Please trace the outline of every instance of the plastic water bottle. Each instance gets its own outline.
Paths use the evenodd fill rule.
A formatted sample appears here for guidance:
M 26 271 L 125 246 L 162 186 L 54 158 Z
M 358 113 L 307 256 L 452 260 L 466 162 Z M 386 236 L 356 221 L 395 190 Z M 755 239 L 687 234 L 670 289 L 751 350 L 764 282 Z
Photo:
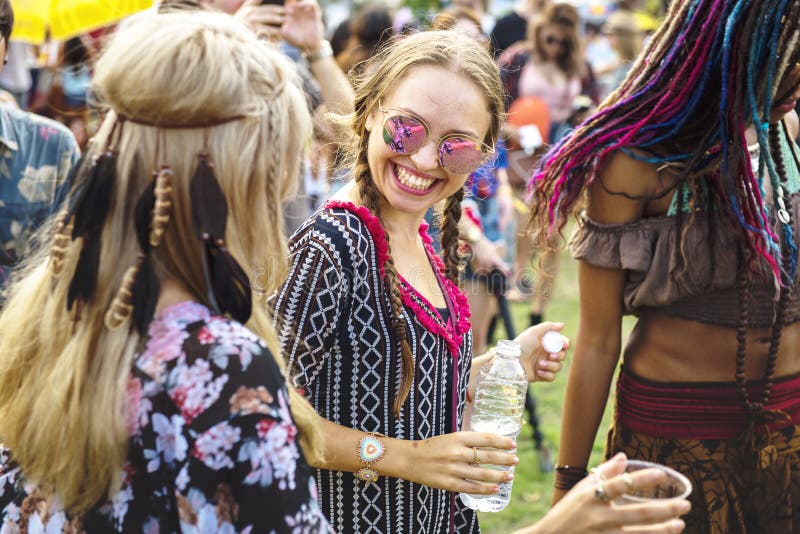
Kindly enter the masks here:
M 521 347 L 516 341 L 500 340 L 495 349 L 496 356 L 490 368 L 484 367 L 481 371 L 477 384 L 473 410 L 470 421 L 470 430 L 478 432 L 488 432 L 515 439 L 520 431 L 528 384 L 526 373 L 520 362 Z M 484 512 L 497 512 L 505 508 L 509 503 L 513 481 L 498 484 L 501 491 L 495 494 L 483 495 L 461 493 L 460 498 L 467 507 Z M 514 467 L 504 466 L 482 465 L 480 467 L 513 472 Z

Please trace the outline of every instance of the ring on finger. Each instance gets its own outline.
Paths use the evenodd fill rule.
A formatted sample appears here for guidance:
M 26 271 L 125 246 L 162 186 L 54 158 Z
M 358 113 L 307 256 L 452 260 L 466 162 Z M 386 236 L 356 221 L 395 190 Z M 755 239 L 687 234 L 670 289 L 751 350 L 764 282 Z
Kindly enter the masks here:
M 472 464 L 476 466 L 480 465 L 482 462 L 482 458 L 478 448 L 473 446 L 472 448 L 473 452 L 473 460 Z
M 626 485 L 626 492 L 629 493 L 634 489 L 634 483 L 631 474 L 627 472 L 626 472 L 622 474 L 622 478 Z
M 606 502 L 610 501 L 610 497 L 605 490 L 604 483 L 602 479 L 598 478 L 597 485 L 595 491 L 595 497 L 602 502 Z

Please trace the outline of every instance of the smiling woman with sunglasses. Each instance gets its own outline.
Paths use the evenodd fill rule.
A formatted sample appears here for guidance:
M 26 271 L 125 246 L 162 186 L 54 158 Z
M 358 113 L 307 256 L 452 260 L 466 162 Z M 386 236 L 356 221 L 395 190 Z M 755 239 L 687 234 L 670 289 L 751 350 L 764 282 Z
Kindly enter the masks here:
M 334 527 L 341 532 L 478 532 L 476 514 L 464 508 L 454 492 L 490 493 L 498 491 L 497 483 L 508 481 L 507 473 L 472 465 L 478 453 L 485 463 L 510 466 L 517 462 L 512 439 L 486 433 L 461 432 L 462 415 L 474 392 L 474 366 L 488 362 L 487 355 L 472 360 L 469 309 L 457 282 L 461 266 L 457 225 L 467 176 L 489 158 L 498 135 L 503 105 L 498 71 L 487 51 L 470 38 L 454 32 L 426 32 L 406 38 L 377 56 L 357 88 L 355 114 L 347 119 L 354 135 L 351 165 L 355 178 L 305 224 L 290 241 L 292 270 L 273 301 L 277 327 L 293 382 L 324 417 L 325 461 L 318 473 L 323 505 Z M 526 369 L 532 380 L 552 380 L 561 367 L 564 352 L 551 357 L 541 354 L 538 340 L 545 331 L 562 327 L 545 323 L 520 335 Z M 434 253 L 423 217 L 427 210 L 443 201 L 442 234 L 444 261 Z
M 358 532 L 434 534 L 479 532 L 476 514 L 463 506 L 456 492 L 496 493 L 498 483 L 509 481 L 508 472 L 484 468 L 477 464 L 510 465 L 517 463 L 512 439 L 487 433 L 462 431 L 462 420 L 468 420 L 477 373 L 491 356 L 471 357 L 470 313 L 457 281 L 461 266 L 457 225 L 466 177 L 490 155 L 498 134 L 502 103 L 499 75 L 487 50 L 469 37 L 451 31 L 419 33 L 403 40 L 376 56 L 357 88 L 354 115 L 347 119 L 354 135 L 352 161 L 354 180 L 308 220 L 290 242 L 291 268 L 285 283 L 272 300 L 277 329 L 292 382 L 320 413 L 324 458 L 316 465 L 321 505 L 334 529 L 345 534 Z M 602 522 L 615 527 L 639 520 L 648 512 L 650 522 L 668 519 L 685 510 L 686 503 L 681 501 L 619 512 L 595 496 L 595 486 L 586 485 L 574 494 L 576 506 L 562 505 L 543 525 L 542 532 L 554 532 L 552 525 L 575 525 L 575 530 L 556 528 L 560 532 L 607 531 Z M 539 348 L 540 337 L 548 330 L 560 330 L 561 324 L 545 323 L 521 333 L 522 361 L 531 380 L 554 380 L 565 354 L 545 355 Z M 423 218 L 426 210 L 443 201 L 442 232 L 443 262 L 433 251 Z M 676 532 L 680 525 L 672 521 L 651 532 Z M 604 488 L 625 487 L 624 480 L 610 478 Z M 609 475 L 621 472 L 619 461 L 603 469 Z

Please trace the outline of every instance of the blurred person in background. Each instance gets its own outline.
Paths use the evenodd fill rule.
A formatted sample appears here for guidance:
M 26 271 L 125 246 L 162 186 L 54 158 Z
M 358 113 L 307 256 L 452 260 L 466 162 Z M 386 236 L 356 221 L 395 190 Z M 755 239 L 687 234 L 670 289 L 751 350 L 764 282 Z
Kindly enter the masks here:
M 313 476 L 305 458 L 320 454 L 314 438 L 313 411 L 285 382 L 276 339 L 261 293 L 252 291 L 248 278 L 256 271 L 263 289 L 270 290 L 285 270 L 286 246 L 281 233 L 281 201 L 294 191 L 301 152 L 311 130 L 309 113 L 292 64 L 227 15 L 183 12 L 171 14 L 144 13 L 122 23 L 96 65 L 92 92 L 108 110 L 102 127 L 78 166 L 68 205 L 41 235 L 41 248 L 31 257 L 10 289 L 6 307 L 0 315 L 0 513 L 4 529 L 19 532 L 288 532 L 329 533 L 329 528 L 319 508 Z
M 496 22 L 494 16 L 487 11 L 487 0 L 452 0 L 450 4 L 450 8 L 466 8 L 475 12 L 480 22 L 480 26 L 481 30 L 484 35 L 489 35 L 494 27 Z
M 603 27 L 603 33 L 615 55 L 614 59 L 606 64 L 602 69 L 596 71 L 601 83 L 604 98 L 619 87 L 642 50 L 644 43 L 644 35 L 638 23 L 635 15 L 628 11 L 620 10 L 612 13 L 607 20 Z
M 350 36 L 344 49 L 337 57 L 337 62 L 342 70 L 349 75 L 357 76 L 367 60 L 378 52 L 393 36 L 393 20 L 390 10 L 383 6 L 364 5 L 351 20 L 349 26 Z
M 52 119 L 68 127 L 75 137 L 81 149 L 84 149 L 89 138 L 91 117 L 87 101 L 92 69 L 92 58 L 86 45 L 91 39 L 87 33 L 56 44 L 57 56 L 52 65 L 46 66 L 38 72 L 36 92 L 29 109 L 35 113 Z
M 20 109 L 27 109 L 33 86 L 33 79 L 31 70 L 35 63 L 35 53 L 32 44 L 19 41 L 9 41 L 7 45 L 5 60 L 5 64 L 0 73 L 0 89 L 7 91 L 12 94 L 17 104 Z
M 430 30 L 454 30 L 469 36 L 485 46 L 489 46 L 489 42 L 487 37 L 483 31 L 479 12 L 470 7 L 455 5 L 451 7 L 440 11 L 432 18 Z
M 609 36 L 604 34 L 605 19 L 593 18 L 585 21 L 584 28 L 585 54 L 587 61 L 599 79 L 602 73 L 613 69 L 617 64 L 618 58 L 617 54 L 611 46 Z M 604 96 L 602 89 L 602 80 L 598 80 L 600 93 L 600 97 Z
M 556 143 L 571 126 L 568 121 L 573 113 L 573 103 L 582 90 L 581 75 L 586 64 L 580 34 L 580 19 L 576 8 L 566 3 L 550 4 L 542 13 L 532 18 L 524 49 L 514 55 L 502 69 L 508 109 L 513 112 L 517 101 L 524 102 L 526 98 L 545 105 L 547 118 L 546 138 L 540 140 L 539 145 Z M 530 323 L 535 324 L 541 321 L 553 290 L 553 284 L 559 268 L 559 255 L 545 252 L 539 261 L 539 268 L 531 271 L 533 250 L 528 237 L 518 236 L 515 257 L 515 277 L 519 298 L 530 298 Z M 514 172 L 516 159 L 530 155 L 523 148 L 526 142 L 521 136 L 525 131 L 508 121 L 503 127 L 510 143 L 509 160 L 510 179 L 520 200 L 525 199 L 525 186 L 528 177 Z M 525 228 L 527 215 L 518 214 L 518 228 Z
M 231 14 L 246 24 L 260 36 L 276 43 L 282 41 L 299 51 L 303 60 L 302 67 L 313 76 L 317 86 L 314 90 L 320 96 L 311 96 L 315 111 L 322 114 L 327 110 L 339 113 L 352 112 L 353 92 L 344 75 L 334 59 L 330 42 L 325 39 L 325 29 L 319 4 L 316 0 L 289 0 L 280 4 L 262 4 L 260 0 L 201 0 L 201 4 Z M 316 109 L 322 104 L 326 106 L 321 110 Z
M 517 98 L 537 97 L 546 103 L 550 114 L 550 136 L 545 141 L 551 144 L 558 141 L 564 132 L 564 127 L 572 111 L 573 100 L 582 92 L 581 78 L 585 62 L 583 45 L 580 33 L 580 18 L 576 9 L 568 3 L 550 4 L 542 13 L 532 18 L 524 48 L 515 54 L 503 67 L 503 78 L 507 93 L 508 109 Z
M 511 45 L 527 39 L 528 33 L 528 24 L 531 17 L 542 12 L 546 6 L 550 3 L 550 0 L 517 0 L 514 4 L 512 11 L 503 17 L 498 18 L 490 34 L 490 41 L 492 45 L 493 54 L 495 58 L 499 58 Z
M 72 184 L 68 171 L 80 156 L 80 150 L 72 133 L 59 123 L 19 109 L 12 104 L 2 104 L 0 108 L 0 306 L 4 299 L 4 292 L 14 268 L 35 248 L 33 237 L 49 217 L 57 212 Z M 0 0 L 0 57 L 4 57 L 14 22 L 13 12 L 9 0 Z

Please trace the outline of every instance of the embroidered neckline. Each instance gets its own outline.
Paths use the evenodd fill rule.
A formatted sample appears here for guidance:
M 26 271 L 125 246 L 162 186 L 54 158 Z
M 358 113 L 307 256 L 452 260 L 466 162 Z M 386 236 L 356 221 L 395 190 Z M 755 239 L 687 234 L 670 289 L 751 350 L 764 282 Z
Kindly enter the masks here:
M 470 311 L 466 295 L 451 280 L 444 276 L 445 268 L 443 260 L 436 254 L 432 246 L 432 239 L 428 232 L 429 225 L 423 221 L 420 226 L 419 232 L 429 260 L 440 285 L 447 294 L 452 304 L 455 316 L 445 323 L 436 309 L 425 296 L 418 291 L 398 273 L 399 285 L 401 299 L 406 306 L 411 309 L 419 322 L 428 330 L 444 338 L 452 355 L 457 356 L 464 336 L 470 329 Z M 373 239 L 375 246 L 381 278 L 385 275 L 385 265 L 388 260 L 388 248 L 385 231 L 380 220 L 364 206 L 359 206 L 347 201 L 332 200 L 325 203 L 325 209 L 340 208 L 352 212 L 364 223 Z

